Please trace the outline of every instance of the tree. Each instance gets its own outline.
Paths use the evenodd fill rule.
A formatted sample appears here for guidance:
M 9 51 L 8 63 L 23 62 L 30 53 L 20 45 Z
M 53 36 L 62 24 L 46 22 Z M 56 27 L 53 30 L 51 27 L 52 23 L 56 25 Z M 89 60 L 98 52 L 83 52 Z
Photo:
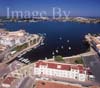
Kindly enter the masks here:
M 55 57 L 55 61 L 62 62 L 64 62 L 64 60 L 62 56 L 59 55 Z

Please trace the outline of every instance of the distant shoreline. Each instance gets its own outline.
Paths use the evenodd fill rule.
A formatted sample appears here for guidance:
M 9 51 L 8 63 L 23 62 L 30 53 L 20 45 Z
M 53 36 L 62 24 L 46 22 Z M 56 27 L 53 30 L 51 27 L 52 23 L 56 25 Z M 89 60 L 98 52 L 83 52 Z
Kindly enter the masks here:
M 9 19 L 5 17 L 1 17 L 0 20 L 1 23 L 6 22 L 31 22 L 29 23 L 33 22 L 34 24 L 34 22 L 47 21 L 51 21 L 64 22 L 72 22 L 85 23 L 94 23 L 95 24 L 100 23 L 100 17 L 54 17 L 56 18 L 50 17 L 42 17 L 28 18 L 9 18 Z

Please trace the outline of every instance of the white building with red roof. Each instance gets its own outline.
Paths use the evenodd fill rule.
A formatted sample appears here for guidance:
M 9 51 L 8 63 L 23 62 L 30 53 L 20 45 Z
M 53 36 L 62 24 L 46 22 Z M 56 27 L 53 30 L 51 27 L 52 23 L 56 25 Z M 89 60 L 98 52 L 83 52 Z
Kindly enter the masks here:
M 58 77 L 62 78 L 65 78 L 74 79 L 78 81 L 86 81 L 90 76 L 93 77 L 90 71 L 90 69 L 86 68 L 82 65 L 67 64 L 63 63 L 51 62 L 40 60 L 36 62 L 34 66 L 34 75 L 46 77 L 51 77 L 49 78 L 54 77 L 58 78 L 56 77 L 60 78 Z

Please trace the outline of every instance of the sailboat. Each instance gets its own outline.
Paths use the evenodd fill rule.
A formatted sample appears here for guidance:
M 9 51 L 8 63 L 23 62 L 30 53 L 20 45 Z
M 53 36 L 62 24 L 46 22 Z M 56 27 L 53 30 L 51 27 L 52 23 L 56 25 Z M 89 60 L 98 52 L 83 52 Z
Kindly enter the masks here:
M 54 51 L 53 53 L 52 51 L 52 55 L 55 55 Z
M 20 61 L 24 59 L 23 57 L 18 59 L 20 60 Z

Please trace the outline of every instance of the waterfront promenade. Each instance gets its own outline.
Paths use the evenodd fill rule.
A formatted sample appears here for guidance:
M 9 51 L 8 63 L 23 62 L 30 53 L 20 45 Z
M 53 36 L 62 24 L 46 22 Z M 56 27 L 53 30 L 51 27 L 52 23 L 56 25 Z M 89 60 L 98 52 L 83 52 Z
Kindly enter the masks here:
M 34 76 L 34 72 L 33 71 L 34 67 L 34 63 L 31 63 L 31 64 L 24 66 L 23 67 L 12 72 L 7 76 L 10 76 L 19 78 L 24 77 L 28 76 L 27 75 L 31 77 L 36 77 L 37 78 L 39 77 Z M 70 79 L 66 78 L 68 79 L 63 78 L 59 78 L 61 77 L 57 78 L 53 77 L 55 78 L 50 78 L 53 80 L 62 82 L 66 82 L 76 84 L 80 84 L 84 86 L 88 86 L 97 85 L 99 84 L 94 81 L 92 81 L 80 82 L 76 80 Z M 89 58 L 92 54 L 90 51 L 87 55 Z M 77 57 L 78 56 L 80 55 L 77 55 L 77 56 L 73 56 L 73 58 Z M 53 58 L 52 60 L 48 60 L 49 61 L 51 61 L 52 62 L 53 60 L 54 62 Z M 43 77 L 38 78 L 40 79 L 44 78 Z M 85 54 L 84 52 L 83 56 Z M 67 57 L 68 59 L 70 58 L 68 57 Z M 16 75 L 17 73 L 17 77 Z M 81 55 L 82 55 L 82 54 L 81 53 Z M 88 55 L 89 55 L 90 56 L 88 56 Z M 72 57 L 71 56 L 71 58 L 72 58 Z M 65 57 L 65 59 L 66 59 L 66 58 Z
M 96 53 L 92 48 L 91 46 L 90 49 L 90 50 L 84 53 L 79 54 L 67 57 L 63 57 L 64 60 L 70 60 L 74 58 L 77 58 L 87 56 L 96 55 Z M 54 61 L 54 58 L 49 58 L 51 59 L 46 59 L 49 61 Z M 70 63 L 70 62 L 69 61 L 69 63 Z
M 24 52 L 28 52 L 26 51 L 29 50 L 29 49 L 37 47 L 41 42 L 42 40 L 43 42 L 43 38 L 41 36 L 39 40 L 36 44 L 35 44 L 28 47 L 24 49 L 19 52 L 18 52 L 13 56 L 9 59 L 8 58 L 1 63 L 0 64 L 1 65 L 6 64 L 12 61 L 13 60 L 19 55 Z

